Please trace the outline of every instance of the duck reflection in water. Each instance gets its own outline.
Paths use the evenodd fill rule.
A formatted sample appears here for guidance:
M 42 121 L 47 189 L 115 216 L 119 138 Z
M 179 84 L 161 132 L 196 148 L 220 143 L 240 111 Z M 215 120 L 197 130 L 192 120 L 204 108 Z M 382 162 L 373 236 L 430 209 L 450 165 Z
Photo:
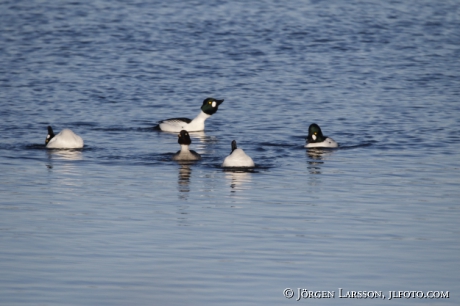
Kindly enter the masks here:
M 193 162 L 181 161 L 177 163 L 179 164 L 178 180 L 178 184 L 179 198 L 182 199 L 186 200 L 188 198 L 188 194 L 190 191 L 190 180 L 192 171 L 191 167 L 190 167 Z
M 193 138 L 199 140 L 199 142 L 204 144 L 213 143 L 217 142 L 217 137 L 215 136 L 207 136 L 204 131 L 200 131 L 198 132 L 189 132 L 189 135 Z
M 310 174 L 321 174 L 321 165 L 324 164 L 324 160 L 329 156 L 331 155 L 333 151 L 328 149 L 318 148 L 311 148 L 306 151 L 306 153 L 309 158 L 309 160 L 307 160 L 307 169 L 309 170 Z
M 71 160 L 75 161 L 83 159 L 82 150 L 78 149 L 51 149 L 46 151 L 49 159 L 52 160 L 52 159 L 59 160 L 57 159 L 66 160 Z
M 224 170 L 225 174 L 225 178 L 230 182 L 230 187 L 232 188 L 231 192 L 235 192 L 239 190 L 249 189 L 248 185 L 251 181 L 252 177 L 251 176 L 253 171 L 249 169 L 236 169 L 228 170 L 230 169 L 226 169 Z
M 215 146 L 218 142 L 218 138 L 215 136 L 206 135 L 205 132 L 189 132 L 189 135 L 191 139 L 194 144 L 195 149 L 202 154 L 213 154 Z

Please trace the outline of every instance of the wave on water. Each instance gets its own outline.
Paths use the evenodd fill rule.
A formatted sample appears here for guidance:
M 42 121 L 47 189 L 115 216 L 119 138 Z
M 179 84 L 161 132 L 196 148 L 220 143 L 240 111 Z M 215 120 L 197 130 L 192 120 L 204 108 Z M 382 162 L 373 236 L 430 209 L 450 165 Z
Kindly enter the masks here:
M 329 149 L 336 150 L 342 150 L 353 149 L 366 147 L 373 146 L 378 141 L 367 141 L 354 145 L 341 145 L 339 142 L 339 147 L 337 148 L 331 148 Z

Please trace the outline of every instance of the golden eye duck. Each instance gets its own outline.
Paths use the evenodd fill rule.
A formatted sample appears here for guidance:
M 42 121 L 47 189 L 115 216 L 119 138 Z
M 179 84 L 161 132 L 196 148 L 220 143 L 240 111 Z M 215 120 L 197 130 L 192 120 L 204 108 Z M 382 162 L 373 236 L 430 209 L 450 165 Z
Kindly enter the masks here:
M 45 140 L 46 148 L 53 149 L 76 149 L 83 148 L 84 142 L 82 138 L 69 129 L 64 129 L 59 133 L 55 135 L 53 130 L 51 126 L 48 126 L 48 134 Z
M 251 168 L 255 167 L 255 165 L 251 157 L 250 157 L 241 149 L 237 148 L 237 145 L 235 140 L 233 140 L 231 144 L 232 148 L 231 154 L 225 158 L 223 164 L 222 162 L 222 167 L 230 167 L 247 168 Z
M 207 98 L 202 102 L 201 112 L 192 120 L 188 118 L 173 118 L 160 121 L 155 128 L 168 132 L 180 132 L 181 130 L 185 130 L 191 132 L 204 131 L 205 127 L 205 120 L 217 112 L 219 105 L 225 101 L 212 98 Z
M 201 159 L 201 155 L 194 151 L 189 149 L 189 145 L 191 144 L 191 140 L 187 131 L 183 130 L 179 133 L 178 143 L 181 145 L 181 150 L 174 154 L 172 159 L 178 161 L 194 161 L 199 160 Z
M 338 147 L 338 143 L 333 140 L 333 139 L 323 135 L 320 127 L 315 123 L 314 123 L 309 126 L 309 131 L 308 135 L 306 139 L 306 143 L 305 147 L 308 148 L 334 148 Z

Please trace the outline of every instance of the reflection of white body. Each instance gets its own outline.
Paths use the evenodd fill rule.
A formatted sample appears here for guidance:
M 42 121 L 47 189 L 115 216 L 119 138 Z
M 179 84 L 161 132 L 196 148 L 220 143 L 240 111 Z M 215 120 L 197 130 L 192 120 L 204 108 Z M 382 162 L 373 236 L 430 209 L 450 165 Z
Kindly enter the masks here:
M 65 160 L 82 160 L 83 158 L 81 150 L 48 150 L 48 155 L 50 159 L 56 160 L 60 159 Z
M 254 167 L 255 165 L 251 157 L 248 156 L 242 149 L 236 148 L 236 143 L 235 139 L 232 143 L 232 153 L 228 156 L 227 156 L 222 164 L 222 167 Z
M 230 170 L 225 173 L 225 175 L 226 179 L 230 181 L 230 185 L 232 189 L 239 190 L 250 188 L 250 185 L 247 184 L 251 182 L 251 173 L 244 170 L 240 171 L 241 170 Z
M 69 129 L 63 129 L 61 132 L 56 135 L 47 143 L 46 147 L 52 149 L 52 148 L 63 149 L 68 149 L 83 148 L 84 144 L 84 142 L 82 138 Z
M 308 143 L 305 146 L 305 148 L 316 148 L 320 147 L 325 148 L 334 148 L 338 147 L 338 143 L 336 142 L 332 139 L 328 137 L 322 142 Z

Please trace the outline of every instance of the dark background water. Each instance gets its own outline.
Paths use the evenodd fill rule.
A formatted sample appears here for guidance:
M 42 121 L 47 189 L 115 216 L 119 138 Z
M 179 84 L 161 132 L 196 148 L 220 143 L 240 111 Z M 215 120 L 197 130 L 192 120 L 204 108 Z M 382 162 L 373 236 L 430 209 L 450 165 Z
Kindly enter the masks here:
M 450 299 L 365 300 L 365 304 L 458 305 L 460 288 L 459 242 L 460 151 L 460 1 L 271 1 L 249 1 L 1 1 L 0 6 L 0 210 L 0 299 L 4 305 L 34 304 L 45 305 L 133 304 L 140 305 L 196 305 L 209 304 L 274 305 L 299 303 L 282 297 L 284 288 L 316 290 L 382 290 L 388 297 L 388 290 L 450 291 Z M 206 133 L 192 134 L 192 148 L 204 156 L 202 161 L 187 166 L 171 161 L 172 153 L 178 150 L 177 135 L 152 130 L 158 120 L 173 117 L 195 117 L 203 99 L 209 96 L 226 99 L 217 112 L 206 123 Z M 86 140 L 82 151 L 57 151 L 44 149 L 47 124 L 57 131 L 69 127 Z M 224 172 L 220 167 L 233 139 L 252 157 L 258 167 L 250 173 Z M 342 146 L 337 150 L 318 153 L 306 152 L 303 147 L 309 123 L 316 122 Z M 299 300 L 318 305 L 356 305 L 356 299 Z

